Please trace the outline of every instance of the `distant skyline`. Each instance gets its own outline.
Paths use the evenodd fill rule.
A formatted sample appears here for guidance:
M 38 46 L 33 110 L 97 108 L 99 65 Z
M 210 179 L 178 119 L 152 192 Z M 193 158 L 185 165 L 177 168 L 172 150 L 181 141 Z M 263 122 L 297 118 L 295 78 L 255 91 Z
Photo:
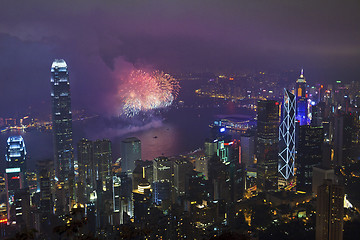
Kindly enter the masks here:
M 68 62 L 74 108 L 86 107 L 98 112 L 109 113 L 115 104 L 121 73 L 135 67 L 155 68 L 173 72 L 188 71 L 234 71 L 246 68 L 266 69 L 291 68 L 305 69 L 305 75 L 309 81 L 321 81 L 332 80 L 357 81 L 360 73 L 360 14 L 360 2 L 356 0 L 340 1 L 311 0 L 293 1 L 280 0 L 264 1 L 260 0 L 252 1 L 238 0 L 234 1 L 194 0 L 110 1 L 64 1 L 58 2 L 39 0 L 20 2 L 6 0 L 0 2 L 0 116 L 17 113 L 19 109 L 25 109 L 30 105 L 42 111 L 50 112 L 50 77 L 49 70 L 54 59 L 63 58 Z

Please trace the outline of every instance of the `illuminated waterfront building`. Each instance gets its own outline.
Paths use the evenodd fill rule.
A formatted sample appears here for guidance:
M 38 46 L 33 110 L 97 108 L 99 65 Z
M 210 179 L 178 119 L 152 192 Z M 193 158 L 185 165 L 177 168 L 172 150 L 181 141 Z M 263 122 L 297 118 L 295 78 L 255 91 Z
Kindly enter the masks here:
M 258 101 L 257 110 L 257 178 L 257 186 L 260 191 L 273 190 L 277 190 L 278 174 L 278 156 L 279 112 L 279 102 L 272 100 L 262 100 Z
M 212 128 L 213 128 L 217 127 L 221 129 L 222 128 L 235 133 L 242 133 L 242 134 L 246 133 L 247 130 L 255 126 L 255 120 L 241 117 L 228 117 L 226 118 L 222 118 L 224 119 L 213 121 L 215 122 L 209 126 Z
M 295 126 L 296 122 L 295 116 L 296 110 L 296 97 L 288 90 L 284 89 L 284 100 L 282 108 L 282 121 L 279 128 L 279 157 L 278 170 L 282 177 L 287 180 L 294 175 L 295 157 L 296 150 L 295 152 L 295 134 L 296 130 Z

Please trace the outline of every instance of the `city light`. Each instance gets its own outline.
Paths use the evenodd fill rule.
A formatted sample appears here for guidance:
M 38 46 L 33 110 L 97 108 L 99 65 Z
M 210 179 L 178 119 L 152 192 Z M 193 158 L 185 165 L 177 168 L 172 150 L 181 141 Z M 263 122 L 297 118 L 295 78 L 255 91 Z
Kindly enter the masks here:
M 0 223 L 7 223 L 9 221 L 6 219 L 0 219 Z
M 5 172 L 6 170 L 6 173 L 16 173 L 20 172 L 20 168 L 6 168 Z

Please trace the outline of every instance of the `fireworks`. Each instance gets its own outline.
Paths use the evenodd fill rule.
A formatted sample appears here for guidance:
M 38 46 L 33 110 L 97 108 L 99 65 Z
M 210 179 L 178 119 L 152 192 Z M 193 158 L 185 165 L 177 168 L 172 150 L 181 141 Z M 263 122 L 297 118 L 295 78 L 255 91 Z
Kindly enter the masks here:
M 127 117 L 132 117 L 142 112 L 150 111 L 154 109 L 164 108 L 171 105 L 178 94 L 180 88 L 178 81 L 171 76 L 160 71 L 156 71 L 149 73 L 139 70 L 133 71 L 124 79 L 125 81 L 119 92 L 120 97 L 123 103 L 122 110 Z

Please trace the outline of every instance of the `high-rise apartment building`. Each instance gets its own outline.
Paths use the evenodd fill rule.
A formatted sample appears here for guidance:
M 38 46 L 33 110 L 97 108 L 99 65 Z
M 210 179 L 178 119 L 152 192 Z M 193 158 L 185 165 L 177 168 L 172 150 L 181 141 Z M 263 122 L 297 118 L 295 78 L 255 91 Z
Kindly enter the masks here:
M 282 107 L 282 121 L 279 128 L 279 157 L 278 170 L 282 177 L 288 182 L 289 178 L 294 176 L 295 156 L 296 151 L 295 148 L 296 135 L 295 137 L 296 129 L 295 125 L 296 123 L 296 97 L 288 90 L 284 89 L 284 101 Z
M 330 180 L 325 180 L 323 185 L 318 187 L 316 218 L 316 240 L 343 240 L 343 229 L 344 207 L 344 187 L 334 183 Z
M 141 160 L 141 142 L 138 138 L 134 137 L 129 137 L 131 138 L 127 138 L 121 142 L 121 162 L 122 172 L 125 172 L 131 175 L 133 171 L 135 168 L 135 161 L 137 160 Z
M 279 130 L 278 132 L 279 124 L 279 102 L 272 100 L 262 100 L 258 101 L 257 110 L 257 176 L 257 186 L 260 191 L 273 190 L 277 190 L 278 174 L 277 176 L 278 168 L 278 138 Z

